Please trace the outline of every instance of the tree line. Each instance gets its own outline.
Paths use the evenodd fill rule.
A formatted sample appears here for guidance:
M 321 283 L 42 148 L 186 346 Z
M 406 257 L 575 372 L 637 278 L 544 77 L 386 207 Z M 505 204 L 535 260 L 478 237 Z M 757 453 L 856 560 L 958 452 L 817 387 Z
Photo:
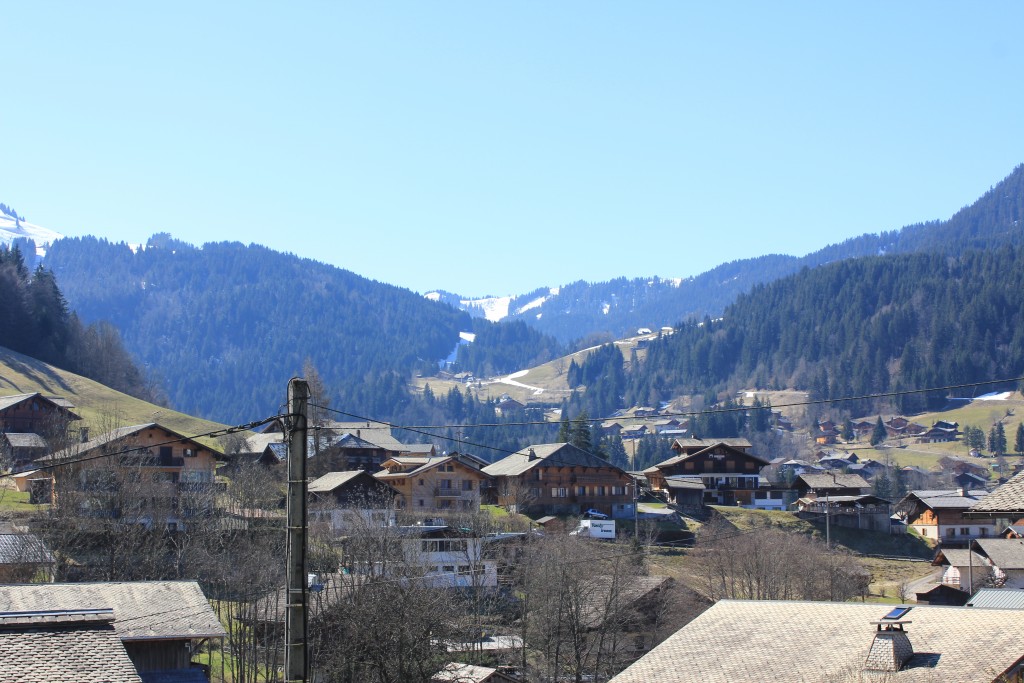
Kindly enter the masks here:
M 109 323 L 101 322 L 85 325 L 69 307 L 53 273 L 41 265 L 30 271 L 19 247 L 9 248 L 0 245 L 0 345 L 15 351 L 97 381 L 118 391 L 159 403 L 162 397 L 125 349 L 119 332 Z

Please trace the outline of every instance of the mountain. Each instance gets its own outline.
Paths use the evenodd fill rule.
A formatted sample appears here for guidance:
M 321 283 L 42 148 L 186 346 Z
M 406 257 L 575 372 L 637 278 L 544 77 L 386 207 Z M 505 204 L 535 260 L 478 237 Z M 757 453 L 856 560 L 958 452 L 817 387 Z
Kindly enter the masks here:
M 955 254 L 965 250 L 1023 243 L 1020 221 L 1024 213 L 1024 166 L 1018 166 L 1011 174 L 974 203 L 965 207 L 947 220 L 915 224 L 896 231 L 862 235 L 799 257 L 776 254 L 727 262 L 700 275 L 684 279 L 658 278 L 623 278 L 597 283 L 577 282 L 549 289 L 545 287 L 523 295 L 477 300 L 448 293 L 444 299 L 476 316 L 488 310 L 490 320 L 519 319 L 567 344 L 577 339 L 620 338 L 635 333 L 640 328 L 656 329 L 707 316 L 716 317 L 741 294 L 756 286 L 810 268 L 845 259 L 884 254 L 927 252 Z M 508 310 L 504 318 L 495 314 L 502 309 Z
M 403 391 L 414 373 L 433 374 L 441 361 L 458 349 L 458 359 L 465 369 L 509 373 L 524 364 L 548 361 L 562 351 L 557 343 L 522 323 L 502 323 L 507 332 L 496 331 L 496 324 L 474 318 L 443 303 L 429 301 L 411 291 L 367 279 L 346 270 L 254 245 L 211 243 L 198 248 L 159 233 L 141 250 L 95 238 L 58 239 L 50 247 L 44 262 L 57 276 L 70 306 L 85 322 L 106 319 L 121 331 L 126 348 L 158 377 L 171 405 L 182 411 L 226 422 L 242 422 L 278 409 L 289 377 L 302 374 L 308 359 L 328 388 L 334 406 L 375 406 L 375 417 L 386 418 L 400 408 L 396 387 Z M 460 345 L 460 338 L 477 339 L 471 344 Z

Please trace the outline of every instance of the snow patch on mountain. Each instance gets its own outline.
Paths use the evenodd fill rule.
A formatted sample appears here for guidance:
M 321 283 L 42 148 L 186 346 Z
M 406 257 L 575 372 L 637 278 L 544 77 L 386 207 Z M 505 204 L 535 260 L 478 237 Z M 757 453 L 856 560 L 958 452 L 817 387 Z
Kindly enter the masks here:
M 530 310 L 541 307 L 545 303 L 553 297 L 558 296 L 560 292 L 560 287 L 553 287 L 548 290 L 549 291 L 548 295 L 539 297 L 518 308 L 515 313 L 518 315 Z M 538 314 L 536 318 L 540 319 L 540 314 Z
M 460 302 L 463 306 L 479 309 L 483 311 L 485 319 L 493 322 L 497 322 L 507 317 L 509 308 L 512 298 L 510 295 L 505 297 L 490 297 L 473 300 L 463 300 Z
M 423 295 L 426 299 L 433 301 L 440 301 L 441 297 L 440 292 L 430 292 Z
M 4 213 L 0 213 L 0 243 L 10 247 L 15 239 L 23 238 L 32 239 L 36 244 L 37 256 L 45 256 L 46 248 L 54 241 L 63 237 L 63 235 L 53 230 L 22 221 Z

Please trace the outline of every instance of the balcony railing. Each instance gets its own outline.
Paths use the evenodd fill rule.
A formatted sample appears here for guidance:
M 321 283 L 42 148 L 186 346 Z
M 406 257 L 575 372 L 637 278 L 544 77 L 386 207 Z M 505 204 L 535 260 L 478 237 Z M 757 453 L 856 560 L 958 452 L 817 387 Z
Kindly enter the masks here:
M 122 467 L 131 467 L 135 466 L 148 467 L 184 467 L 185 463 L 183 457 L 162 456 L 151 454 L 142 454 L 140 455 L 127 455 L 120 458 L 119 462 Z
M 451 487 L 436 487 L 433 495 L 438 498 L 461 498 L 464 493 L 469 493 L 457 488 Z

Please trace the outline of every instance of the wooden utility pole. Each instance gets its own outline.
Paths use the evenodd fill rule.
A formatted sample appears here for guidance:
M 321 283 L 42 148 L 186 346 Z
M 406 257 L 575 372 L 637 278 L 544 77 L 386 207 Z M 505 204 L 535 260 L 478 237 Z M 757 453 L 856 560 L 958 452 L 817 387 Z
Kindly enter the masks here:
M 307 428 L 309 388 L 307 382 L 298 378 L 292 378 L 288 385 L 287 452 L 288 483 L 287 488 L 287 592 L 285 634 L 285 682 L 290 683 L 304 683 L 308 682 L 307 639 L 308 616 L 307 611 L 308 586 L 306 554 L 307 540 L 307 491 L 306 470 L 307 448 Z

